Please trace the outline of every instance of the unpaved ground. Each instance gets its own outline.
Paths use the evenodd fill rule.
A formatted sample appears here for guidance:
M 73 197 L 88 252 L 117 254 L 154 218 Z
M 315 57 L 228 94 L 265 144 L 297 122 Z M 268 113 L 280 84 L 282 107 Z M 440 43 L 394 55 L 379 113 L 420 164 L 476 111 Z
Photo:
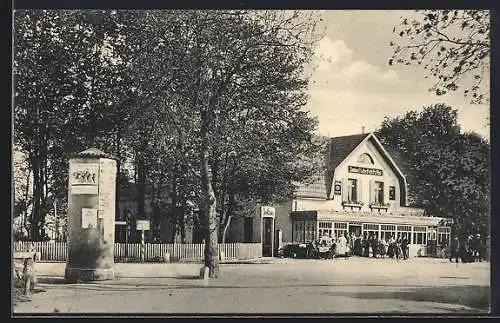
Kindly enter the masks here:
M 358 258 L 346 260 L 315 260 L 275 259 L 266 264 L 226 264 L 221 266 L 221 278 L 206 283 L 194 277 L 201 265 L 195 264 L 116 264 L 117 280 L 84 284 L 65 284 L 62 278 L 65 264 L 39 264 L 37 269 L 40 274 L 38 289 L 29 299 L 20 299 L 14 309 L 15 313 L 198 313 L 250 313 L 257 314 L 288 313 L 480 313 L 489 311 L 490 275 L 489 263 L 454 264 L 438 259 L 417 258 L 404 261 Z

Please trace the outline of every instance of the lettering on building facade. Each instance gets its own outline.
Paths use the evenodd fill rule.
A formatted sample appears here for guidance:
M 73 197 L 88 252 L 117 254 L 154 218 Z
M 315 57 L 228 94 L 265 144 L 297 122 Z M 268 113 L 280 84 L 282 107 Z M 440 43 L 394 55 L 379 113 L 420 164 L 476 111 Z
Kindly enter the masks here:
M 383 170 L 380 169 L 368 168 L 353 166 L 349 166 L 348 168 L 348 172 L 351 173 L 356 173 L 360 174 L 369 175 L 383 176 Z
M 274 207 L 266 206 L 262 206 L 261 209 L 261 216 L 264 217 L 275 217 L 275 211 Z

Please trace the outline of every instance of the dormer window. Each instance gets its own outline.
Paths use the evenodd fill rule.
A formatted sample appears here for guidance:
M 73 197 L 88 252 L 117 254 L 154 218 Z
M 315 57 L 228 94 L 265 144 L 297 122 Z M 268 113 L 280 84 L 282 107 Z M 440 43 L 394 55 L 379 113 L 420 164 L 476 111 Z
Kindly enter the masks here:
M 358 161 L 359 163 L 370 164 L 374 164 L 372 157 L 368 154 L 367 153 L 363 153 L 363 154 L 359 156 Z

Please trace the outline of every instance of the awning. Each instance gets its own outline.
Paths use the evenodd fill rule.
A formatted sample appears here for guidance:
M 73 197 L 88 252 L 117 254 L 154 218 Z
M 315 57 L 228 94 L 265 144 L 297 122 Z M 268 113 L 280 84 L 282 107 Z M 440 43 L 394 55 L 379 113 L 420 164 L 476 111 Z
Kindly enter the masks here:
M 294 221 L 316 221 L 318 217 L 318 211 L 292 211 L 290 214 L 291 219 Z

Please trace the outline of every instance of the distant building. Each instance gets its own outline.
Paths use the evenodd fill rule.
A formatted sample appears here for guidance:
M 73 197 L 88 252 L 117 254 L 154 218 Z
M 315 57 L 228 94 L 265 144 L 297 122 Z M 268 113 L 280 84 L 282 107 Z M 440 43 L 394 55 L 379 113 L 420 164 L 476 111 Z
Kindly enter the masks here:
M 384 239 L 390 236 L 405 235 L 413 247 L 417 247 L 423 252 L 430 241 L 450 240 L 450 227 L 443 224 L 447 219 L 427 215 L 420 209 L 408 207 L 407 198 L 407 184 L 405 176 L 395 160 L 382 145 L 373 133 L 369 133 L 331 138 L 326 158 L 326 167 L 324 173 L 313 179 L 312 183 L 298 185 L 294 197 L 287 202 L 267 208 L 260 208 L 252 218 L 235 218 L 230 228 L 229 240 L 239 242 L 262 242 L 264 255 L 271 255 L 279 244 L 310 242 L 323 235 L 355 234 L 356 236 L 371 235 Z
M 166 243 L 181 243 L 182 239 L 179 227 L 176 222 L 176 218 L 172 216 L 170 189 L 167 185 L 160 187 L 154 185 L 150 183 L 146 183 L 144 188 L 145 190 L 145 199 L 144 203 L 145 215 L 145 219 L 150 220 L 150 230 L 145 232 L 145 238 L 146 242 L 155 242 L 160 241 Z M 133 183 L 122 183 L 119 190 L 118 211 L 115 220 L 115 241 L 120 243 L 131 242 L 140 242 L 140 232 L 136 230 L 135 224 L 138 218 L 137 189 L 137 184 Z M 193 212 L 189 212 L 184 216 L 185 233 L 184 242 L 191 243 L 201 240 L 195 221 Z

